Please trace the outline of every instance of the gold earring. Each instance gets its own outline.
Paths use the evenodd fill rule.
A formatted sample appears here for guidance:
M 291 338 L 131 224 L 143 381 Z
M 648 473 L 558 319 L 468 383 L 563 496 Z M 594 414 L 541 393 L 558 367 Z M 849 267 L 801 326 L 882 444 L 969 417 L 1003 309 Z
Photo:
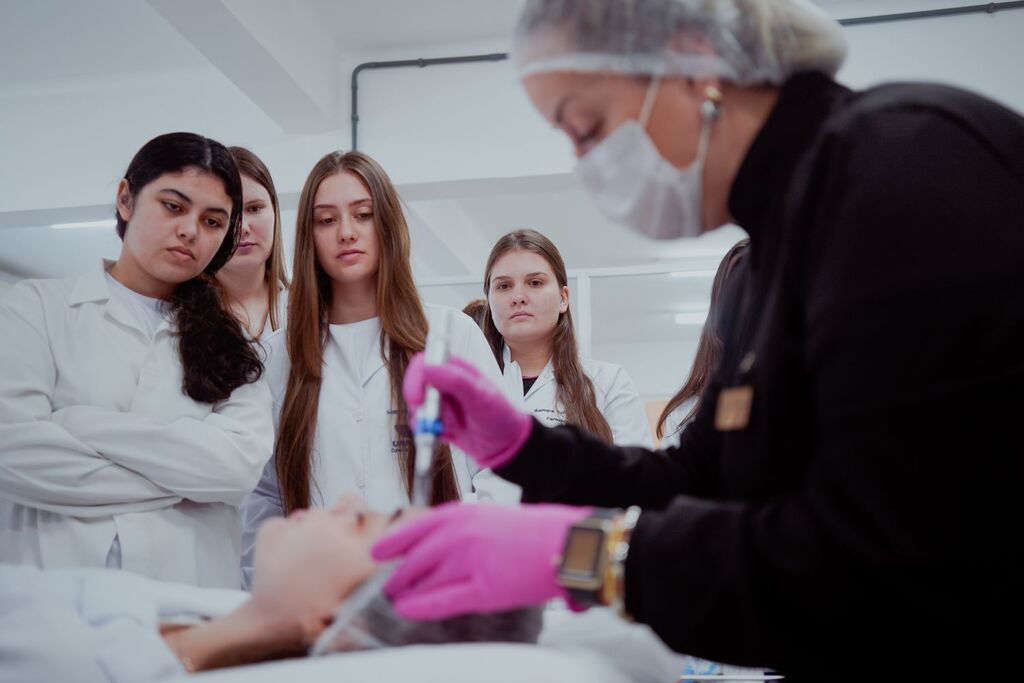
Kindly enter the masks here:
M 720 90 L 713 86 L 708 86 L 705 91 L 706 98 L 701 107 L 702 117 L 707 121 L 711 121 L 717 118 L 720 113 L 720 106 L 722 98 L 722 94 Z

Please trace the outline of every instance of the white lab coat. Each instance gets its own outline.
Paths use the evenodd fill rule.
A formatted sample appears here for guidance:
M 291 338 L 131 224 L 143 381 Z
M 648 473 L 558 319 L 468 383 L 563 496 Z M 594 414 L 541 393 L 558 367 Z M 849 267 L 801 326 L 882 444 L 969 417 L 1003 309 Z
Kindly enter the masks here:
M 584 370 L 591 379 L 595 390 L 597 407 L 611 427 L 614 443 L 621 446 L 641 446 L 651 449 L 655 446 L 646 414 L 638 393 L 631 379 L 622 367 L 615 364 L 589 359 L 581 359 Z M 564 406 L 556 405 L 556 385 L 553 363 L 549 361 L 523 398 L 526 408 L 545 426 L 558 426 L 566 423 Z M 518 363 L 511 360 L 509 348 L 505 346 L 503 351 L 504 363 L 504 379 L 508 392 L 517 390 L 522 397 L 523 383 L 522 373 Z
M 379 343 L 370 344 L 359 373 L 363 383 L 355 387 L 342 370 L 345 362 L 333 336 L 329 336 L 324 355 L 324 365 L 313 450 L 313 505 L 320 506 L 330 505 L 342 494 L 350 491 L 359 494 L 372 509 L 387 511 L 409 505 L 409 500 L 399 467 L 394 415 L 392 411 L 390 377 L 380 351 Z M 273 458 L 267 465 L 258 486 L 243 504 L 244 534 L 243 574 L 248 585 L 255 534 L 264 519 L 284 515 Z M 502 503 L 516 503 L 521 490 L 479 466 L 463 452 L 452 447 L 452 459 L 463 501 L 486 500 Z M 478 326 L 466 314 L 448 308 L 450 353 L 468 360 L 496 384 L 500 385 L 500 373 L 492 352 Z M 268 379 L 274 402 L 275 430 L 278 426 L 290 367 L 286 346 L 286 331 L 280 329 L 266 338 Z M 425 304 L 428 325 L 436 324 L 443 307 Z
M 255 485 L 273 447 L 270 396 L 264 380 L 238 387 L 228 399 L 214 404 L 196 402 L 182 392 L 183 372 L 171 323 L 165 321 L 150 339 L 140 330 L 134 314 L 110 295 L 104 269 L 98 268 L 75 279 L 23 281 L 0 302 L 0 327 L 5 333 L 0 349 L 0 562 L 28 564 L 42 568 L 105 567 L 115 536 L 120 544 L 120 567 L 150 577 L 210 587 L 238 587 L 241 536 L 239 503 Z
M 213 589 L 155 581 L 124 571 L 97 569 L 75 569 L 44 571 L 24 566 L 0 565 L 0 681 L 27 683 L 53 683 L 73 680 L 77 683 L 133 683 L 161 681 L 185 676 L 184 668 L 158 632 L 162 623 L 193 623 L 197 620 L 222 616 L 238 608 L 249 596 L 238 590 Z

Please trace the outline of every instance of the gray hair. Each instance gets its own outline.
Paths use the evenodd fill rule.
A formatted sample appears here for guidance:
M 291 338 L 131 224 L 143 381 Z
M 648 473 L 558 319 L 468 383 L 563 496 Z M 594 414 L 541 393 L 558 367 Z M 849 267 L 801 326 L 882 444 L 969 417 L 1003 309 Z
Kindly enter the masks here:
M 391 603 L 383 594 L 379 594 L 360 613 L 343 633 L 334 641 L 333 651 L 353 651 L 425 644 L 471 643 L 476 642 L 537 643 L 543 623 L 543 607 L 538 607 L 487 614 L 474 614 L 434 621 L 408 621 L 396 614 Z

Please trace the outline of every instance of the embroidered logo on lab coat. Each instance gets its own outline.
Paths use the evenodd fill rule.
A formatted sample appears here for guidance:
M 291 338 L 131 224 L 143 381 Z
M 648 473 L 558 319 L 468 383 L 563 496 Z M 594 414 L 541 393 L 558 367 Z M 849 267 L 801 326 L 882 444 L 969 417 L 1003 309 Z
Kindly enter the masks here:
M 567 420 L 565 411 L 561 409 L 535 408 L 533 411 L 539 418 L 545 420 L 550 423 L 566 424 Z
M 391 450 L 392 454 L 398 454 L 406 452 L 411 447 L 412 437 L 412 431 L 408 424 L 396 424 L 394 428 L 395 434 L 392 440 Z M 392 414 L 398 411 L 387 411 Z

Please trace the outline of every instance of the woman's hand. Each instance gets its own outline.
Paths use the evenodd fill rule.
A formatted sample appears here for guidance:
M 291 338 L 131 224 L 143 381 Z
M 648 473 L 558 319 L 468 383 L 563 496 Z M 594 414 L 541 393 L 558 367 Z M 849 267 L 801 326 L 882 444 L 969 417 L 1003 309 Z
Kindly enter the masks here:
M 532 418 L 513 405 L 499 388 L 495 386 L 470 363 L 454 356 L 444 365 L 426 365 L 421 352 L 411 359 L 404 378 L 403 393 L 412 419 L 423 402 L 427 385 L 435 387 L 441 395 L 442 440 L 452 443 L 469 455 L 483 467 L 497 468 L 511 461 L 525 443 L 533 427 Z
M 556 580 L 557 566 L 569 528 L 590 513 L 590 509 L 555 505 L 526 505 L 513 507 L 487 504 L 465 504 L 451 503 L 430 509 L 382 539 L 373 548 L 373 558 L 382 561 L 405 557 L 384 587 L 399 614 L 408 619 L 434 620 L 462 614 L 493 612 L 535 605 L 565 593 Z

